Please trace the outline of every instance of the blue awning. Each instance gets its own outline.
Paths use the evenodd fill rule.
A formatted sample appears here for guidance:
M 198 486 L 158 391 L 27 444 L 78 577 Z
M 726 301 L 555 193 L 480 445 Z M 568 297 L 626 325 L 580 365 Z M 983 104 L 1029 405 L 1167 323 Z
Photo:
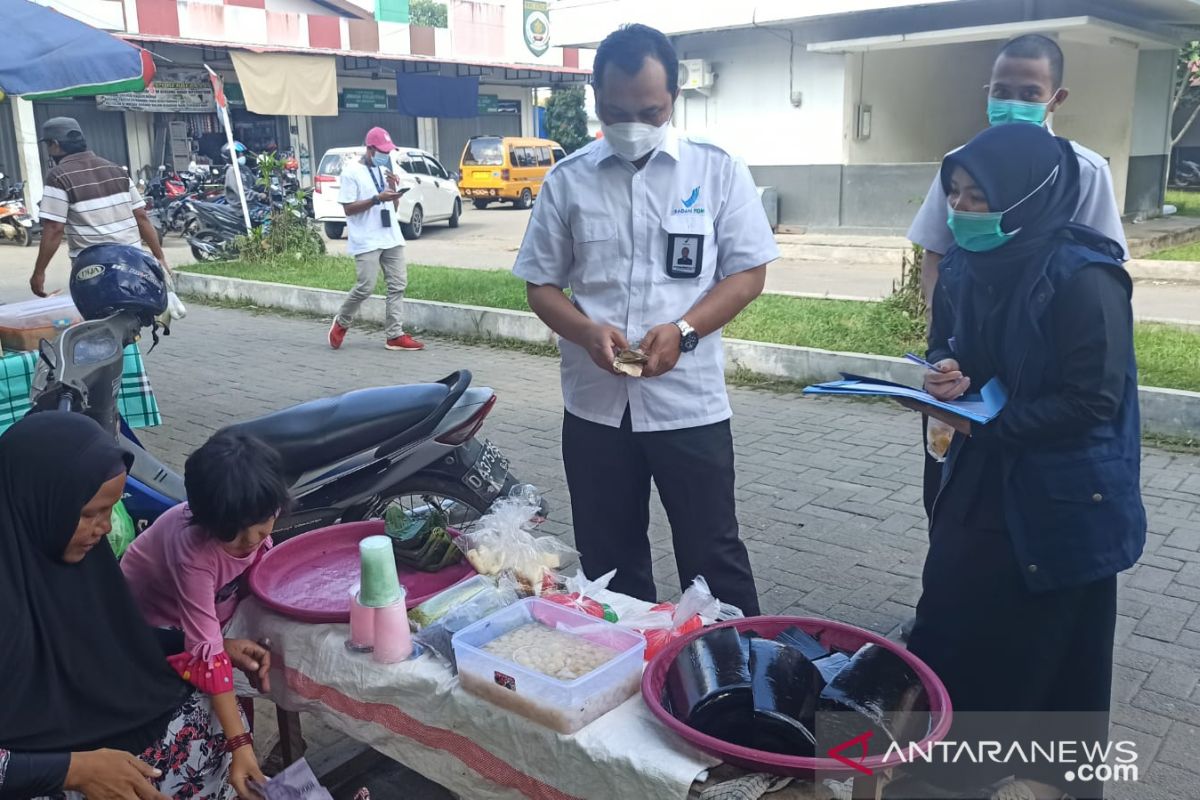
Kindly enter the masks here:
M 403 114 L 415 117 L 434 117 L 465 118 L 478 116 L 478 77 L 448 77 L 419 73 L 410 73 L 396 72 L 398 111 Z
M 11 33 L 0 53 L 0 88 L 6 93 L 30 98 L 47 95 L 66 96 L 105 94 L 144 90 L 153 78 L 154 68 L 150 54 L 138 47 L 50 8 L 25 0 L 5 0 L 4 5 L 4 25 Z

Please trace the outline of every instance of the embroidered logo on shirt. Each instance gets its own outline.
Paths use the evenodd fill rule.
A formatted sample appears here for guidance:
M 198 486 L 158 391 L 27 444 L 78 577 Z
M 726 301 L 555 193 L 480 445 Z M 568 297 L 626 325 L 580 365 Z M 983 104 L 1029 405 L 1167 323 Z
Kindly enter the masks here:
M 705 212 L 704 206 L 696 206 L 700 196 L 700 186 L 695 186 L 688 197 L 681 200 L 682 208 L 673 209 L 671 213 L 674 215 L 693 214 L 703 215 Z

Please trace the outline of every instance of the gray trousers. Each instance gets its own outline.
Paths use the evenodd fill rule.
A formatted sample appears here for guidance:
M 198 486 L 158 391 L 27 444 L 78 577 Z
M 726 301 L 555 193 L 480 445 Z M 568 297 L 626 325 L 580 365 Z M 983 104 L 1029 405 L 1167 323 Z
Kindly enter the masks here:
M 389 340 L 403 335 L 402 314 L 403 299 L 407 283 L 407 270 L 403 245 L 370 251 L 355 256 L 357 283 L 348 295 L 336 318 L 336 322 L 344 328 L 350 327 L 363 302 L 373 294 L 381 267 L 386 283 L 385 335 Z

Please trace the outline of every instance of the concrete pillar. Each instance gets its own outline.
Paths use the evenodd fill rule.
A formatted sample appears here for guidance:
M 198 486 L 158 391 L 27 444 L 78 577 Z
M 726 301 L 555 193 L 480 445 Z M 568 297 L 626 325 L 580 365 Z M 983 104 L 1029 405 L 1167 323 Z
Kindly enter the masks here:
M 438 118 L 418 117 L 417 122 L 417 147 L 432 154 L 441 162 L 441 158 L 438 148 Z
M 299 178 L 302 189 L 312 186 L 317 161 L 323 154 L 313 154 L 312 120 L 308 116 L 290 116 L 289 120 L 290 138 L 290 146 L 297 157 L 299 164 Z
M 125 126 L 129 159 L 130 174 L 135 182 L 140 178 L 147 178 L 156 173 L 158 165 L 155 161 L 154 148 L 154 117 L 152 113 L 136 111 L 125 111 Z
M 14 96 L 11 100 L 18 153 L 21 173 L 25 180 L 25 198 L 27 207 L 34 218 L 38 217 L 37 204 L 41 198 L 44 187 L 43 178 L 44 168 L 38 143 L 39 133 L 36 123 L 33 105 L 30 101 Z
M 1157 216 L 1161 211 L 1170 157 L 1170 104 L 1175 73 L 1175 51 L 1163 50 L 1143 50 L 1138 53 L 1137 78 L 1131 111 L 1132 130 L 1129 163 L 1124 197 L 1118 199 L 1123 213 L 1131 215 L 1136 219 Z

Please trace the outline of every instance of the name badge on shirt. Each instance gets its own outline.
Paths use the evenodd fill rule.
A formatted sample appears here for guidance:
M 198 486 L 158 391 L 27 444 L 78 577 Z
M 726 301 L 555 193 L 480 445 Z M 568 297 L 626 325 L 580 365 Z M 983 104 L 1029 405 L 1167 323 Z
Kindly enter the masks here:
M 665 270 L 668 277 L 675 279 L 694 279 L 700 277 L 703 261 L 704 236 L 697 234 L 668 234 L 665 261 Z

